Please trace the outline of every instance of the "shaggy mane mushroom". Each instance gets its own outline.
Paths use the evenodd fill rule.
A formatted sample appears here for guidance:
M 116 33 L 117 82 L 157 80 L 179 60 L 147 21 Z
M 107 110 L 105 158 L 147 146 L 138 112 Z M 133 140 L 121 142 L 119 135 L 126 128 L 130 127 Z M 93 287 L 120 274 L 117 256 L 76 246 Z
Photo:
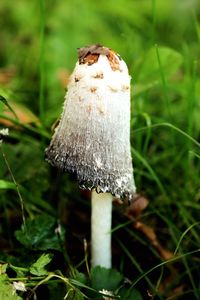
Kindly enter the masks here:
M 117 53 L 110 49 L 99 45 L 92 45 L 90 46 L 78 49 L 78 61 L 71 76 L 66 95 L 63 111 L 59 125 L 56 129 L 49 146 L 45 151 L 48 162 L 57 167 L 63 170 L 75 173 L 81 188 L 92 190 L 92 220 L 91 224 L 92 246 L 92 266 L 100 265 L 109 268 L 111 267 L 111 229 L 112 201 L 113 197 L 131 199 L 135 189 L 131 154 L 130 147 L 130 78 L 126 64 Z

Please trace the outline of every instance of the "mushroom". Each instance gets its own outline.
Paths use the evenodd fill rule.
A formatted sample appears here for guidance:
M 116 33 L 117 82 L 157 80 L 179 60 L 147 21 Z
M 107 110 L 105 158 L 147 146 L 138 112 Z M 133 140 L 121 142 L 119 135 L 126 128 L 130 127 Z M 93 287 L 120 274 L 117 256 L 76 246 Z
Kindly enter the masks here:
M 56 129 L 49 146 L 46 150 L 46 158 L 52 165 L 64 170 L 75 173 L 81 189 L 88 189 L 92 191 L 91 241 L 92 247 L 92 266 L 98 265 L 109 268 L 111 267 L 111 231 L 112 203 L 113 197 L 131 199 L 135 191 L 132 162 L 130 147 L 130 78 L 126 64 L 117 53 L 106 47 L 99 45 L 93 45 L 78 49 L 78 61 L 70 78 L 64 104 L 63 111 L 60 122 Z

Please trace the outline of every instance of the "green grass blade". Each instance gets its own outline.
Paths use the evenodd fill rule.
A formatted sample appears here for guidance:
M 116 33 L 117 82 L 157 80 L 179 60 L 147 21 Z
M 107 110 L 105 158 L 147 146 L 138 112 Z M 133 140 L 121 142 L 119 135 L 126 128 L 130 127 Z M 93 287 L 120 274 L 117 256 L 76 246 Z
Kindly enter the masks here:
M 133 148 L 132 147 L 132 151 L 131 149 L 134 158 L 134 155 L 148 170 L 151 175 L 153 180 L 156 182 L 162 194 L 166 196 L 167 195 L 163 185 L 162 184 L 159 178 L 148 162 L 138 151 Z

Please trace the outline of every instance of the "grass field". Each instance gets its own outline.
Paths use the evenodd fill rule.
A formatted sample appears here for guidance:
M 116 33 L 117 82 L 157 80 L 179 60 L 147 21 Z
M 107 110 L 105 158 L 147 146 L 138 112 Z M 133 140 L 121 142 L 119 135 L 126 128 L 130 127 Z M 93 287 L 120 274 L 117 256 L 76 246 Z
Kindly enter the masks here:
M 151 299 L 200 299 L 200 154 L 200 62 L 199 58 L 200 32 L 200 0 L 104 0 L 44 1 L 6 0 L 0 2 L 0 132 L 9 127 L 9 136 L 0 136 L 0 300 L 29 299 L 120 299 L 128 300 Z M 62 173 L 48 164 L 44 158 L 44 151 L 50 141 L 53 126 L 61 113 L 67 81 L 77 59 L 76 49 L 91 44 L 102 44 L 117 51 L 127 63 L 132 80 L 131 142 L 135 178 L 137 189 L 137 201 L 129 206 L 116 202 L 113 206 L 113 270 L 90 269 L 90 192 L 80 190 L 73 176 Z M 113 296 L 103 296 L 98 292 L 104 290 L 113 290 Z

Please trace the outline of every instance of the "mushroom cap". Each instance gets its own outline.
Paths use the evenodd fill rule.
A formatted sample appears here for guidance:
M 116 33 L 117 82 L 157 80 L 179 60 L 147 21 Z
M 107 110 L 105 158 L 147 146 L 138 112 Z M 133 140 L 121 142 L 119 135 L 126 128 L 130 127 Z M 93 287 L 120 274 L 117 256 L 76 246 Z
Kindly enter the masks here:
M 97 192 L 109 192 L 116 197 L 126 197 L 131 198 L 135 190 L 130 143 L 130 78 L 126 64 L 117 53 L 110 49 L 99 45 L 94 45 L 78 49 L 78 61 L 72 74 L 68 86 L 68 90 L 66 94 L 63 111 L 60 122 L 56 129 L 49 146 L 46 150 L 46 158 L 52 165 L 64 170 L 75 173 L 79 182 L 81 188 L 91 189 L 95 188 Z

